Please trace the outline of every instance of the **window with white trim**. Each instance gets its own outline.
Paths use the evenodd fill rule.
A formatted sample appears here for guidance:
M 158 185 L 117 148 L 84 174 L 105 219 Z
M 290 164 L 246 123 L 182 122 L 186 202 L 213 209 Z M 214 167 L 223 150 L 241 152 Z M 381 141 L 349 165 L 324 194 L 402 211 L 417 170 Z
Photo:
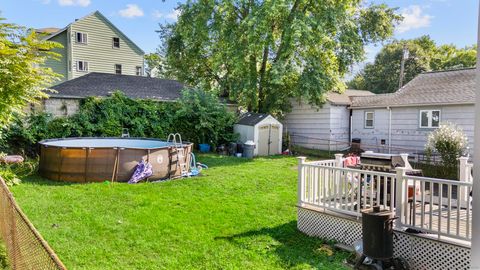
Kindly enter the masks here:
M 81 72 L 88 72 L 88 62 L 86 61 L 76 61 L 76 71 Z
M 440 118 L 441 114 L 440 110 L 420 110 L 419 117 L 420 121 L 419 122 L 419 127 L 422 128 L 438 128 L 440 124 Z
M 136 75 L 138 76 L 142 76 L 143 75 L 142 72 L 142 67 L 140 66 L 136 66 Z
M 366 111 L 364 117 L 364 127 L 367 128 L 374 128 L 374 112 L 372 111 Z
M 75 36 L 76 43 L 87 44 L 88 37 L 86 33 L 78 32 L 77 33 L 76 31 Z
M 120 64 L 115 64 L 115 74 L 120 75 L 122 74 L 122 65 Z
M 112 43 L 114 44 L 112 44 L 113 48 L 120 48 L 120 39 L 117 37 L 113 37 L 112 39 Z

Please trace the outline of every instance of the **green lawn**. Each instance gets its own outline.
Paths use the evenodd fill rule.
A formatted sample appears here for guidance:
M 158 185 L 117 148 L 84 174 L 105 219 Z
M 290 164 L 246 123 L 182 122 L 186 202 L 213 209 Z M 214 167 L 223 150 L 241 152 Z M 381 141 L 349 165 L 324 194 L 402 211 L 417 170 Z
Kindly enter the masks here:
M 39 177 L 31 177 L 12 189 L 17 200 L 24 211 L 69 269 L 278 269 L 282 268 L 299 269 L 336 269 L 347 268 L 343 263 L 349 254 L 336 251 L 332 255 L 329 248 L 319 239 L 307 237 L 296 229 L 296 159 L 289 157 L 260 158 L 253 161 L 229 157 L 206 155 L 198 159 L 211 167 L 200 177 L 154 183 L 144 183 L 135 185 L 99 183 L 93 184 L 65 184 L 43 180 Z

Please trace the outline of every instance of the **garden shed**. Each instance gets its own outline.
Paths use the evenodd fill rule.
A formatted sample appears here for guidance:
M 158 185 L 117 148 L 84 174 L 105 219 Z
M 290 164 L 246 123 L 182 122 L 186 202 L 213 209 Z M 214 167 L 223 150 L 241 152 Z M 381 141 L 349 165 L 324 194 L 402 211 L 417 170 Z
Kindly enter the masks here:
M 282 136 L 283 124 L 269 114 L 251 113 L 245 113 L 240 118 L 238 122 L 234 126 L 234 131 L 240 135 L 239 140 L 242 144 L 250 140 L 254 142 L 256 146 L 254 150 L 254 155 L 263 156 L 280 154 L 282 149 Z

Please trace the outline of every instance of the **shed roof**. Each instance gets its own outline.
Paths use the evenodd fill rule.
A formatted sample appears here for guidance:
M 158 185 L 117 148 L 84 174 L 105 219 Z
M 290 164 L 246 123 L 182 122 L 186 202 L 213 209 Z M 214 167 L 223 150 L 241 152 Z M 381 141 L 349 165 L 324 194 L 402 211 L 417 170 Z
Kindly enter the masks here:
M 242 116 L 237 123 L 237 124 L 241 125 L 254 126 L 260 122 L 265 119 L 269 116 L 269 114 L 253 113 L 248 112 L 243 115 Z
M 181 92 L 184 87 L 182 83 L 172 80 L 154 78 L 139 76 L 110 74 L 93 72 L 85 75 L 59 84 L 52 87 L 50 87 L 58 92 L 49 95 L 53 97 L 74 98 L 84 98 L 90 96 L 108 96 L 115 91 L 121 91 L 127 96 L 131 98 L 152 99 L 160 100 L 164 101 L 175 100 L 181 97 Z
M 462 69 L 442 71 L 428 72 L 420 74 L 400 89 L 394 93 L 363 97 L 353 97 L 351 107 L 356 108 L 410 106 L 425 105 L 474 104 L 475 98 L 476 72 L 474 67 L 466 69 Z

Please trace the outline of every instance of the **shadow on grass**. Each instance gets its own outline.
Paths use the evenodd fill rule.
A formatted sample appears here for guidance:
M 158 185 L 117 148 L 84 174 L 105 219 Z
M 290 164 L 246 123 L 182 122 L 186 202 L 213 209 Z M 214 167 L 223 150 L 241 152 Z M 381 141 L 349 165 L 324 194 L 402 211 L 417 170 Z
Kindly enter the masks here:
M 196 158 L 197 162 L 200 162 L 207 165 L 209 168 L 212 167 L 235 166 L 243 164 L 251 163 L 259 159 L 272 160 L 277 160 L 282 159 L 288 157 L 283 155 L 278 155 L 261 157 L 257 157 L 253 159 L 241 158 L 236 157 L 232 156 L 219 155 L 215 154 L 196 154 Z
M 298 230 L 296 220 L 276 227 L 268 227 L 229 236 L 220 237 L 216 237 L 215 240 L 225 240 L 233 243 L 247 249 L 254 249 L 258 252 L 262 253 L 274 252 L 281 260 L 285 267 L 289 268 L 299 266 L 303 266 L 308 265 L 316 269 L 331 269 L 341 267 L 345 267 L 344 262 L 351 254 L 341 251 L 333 251 L 331 248 L 334 242 L 327 242 L 321 239 L 307 236 Z M 266 236 L 275 240 L 261 241 Z
M 37 173 L 26 177 L 22 178 L 22 183 L 27 183 L 35 185 L 39 185 L 58 186 L 68 186 L 72 185 L 89 184 L 87 183 L 78 183 L 62 181 L 57 181 L 51 180 L 44 178 Z

